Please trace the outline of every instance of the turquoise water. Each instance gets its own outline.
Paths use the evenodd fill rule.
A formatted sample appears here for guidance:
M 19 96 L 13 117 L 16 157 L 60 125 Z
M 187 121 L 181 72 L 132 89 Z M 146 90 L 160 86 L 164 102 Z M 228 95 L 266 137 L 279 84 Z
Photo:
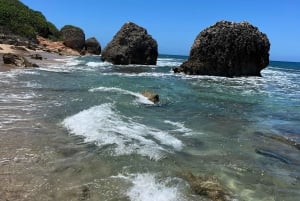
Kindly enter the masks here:
M 201 176 L 212 176 L 217 179 L 230 196 L 230 200 L 300 200 L 300 156 L 299 152 L 300 132 L 300 63 L 282 62 L 271 62 L 269 67 L 262 71 L 262 77 L 252 77 L 232 78 L 201 76 L 188 76 L 180 74 L 173 74 L 172 68 L 181 64 L 186 58 L 182 56 L 161 55 L 156 66 L 114 66 L 109 63 L 100 62 L 99 56 L 62 59 L 59 63 L 46 64 L 39 69 L 25 70 L 15 70 L 0 73 L 1 87 L 0 107 L 1 111 L 0 134 L 1 156 L 0 161 L 2 185 L 8 181 L 8 187 L 2 187 L 1 191 L 7 196 L 19 196 L 21 200 L 158 200 L 210 200 L 206 197 L 194 194 L 183 175 L 190 173 Z M 160 104 L 153 104 L 139 94 L 145 90 L 154 92 L 160 95 Z

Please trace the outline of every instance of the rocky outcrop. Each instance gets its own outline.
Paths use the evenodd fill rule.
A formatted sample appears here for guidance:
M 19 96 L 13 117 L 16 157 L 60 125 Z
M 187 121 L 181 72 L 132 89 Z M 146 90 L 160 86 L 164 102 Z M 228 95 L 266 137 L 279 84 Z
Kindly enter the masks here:
M 63 38 L 64 44 L 68 47 L 69 47 L 78 51 L 80 51 L 84 48 L 85 42 L 85 36 L 84 32 L 81 28 L 70 25 L 67 25 L 63 27 L 60 32 L 61 32 Z
M 155 65 L 157 60 L 158 52 L 157 42 L 147 33 L 147 30 L 131 22 L 124 24 L 114 37 L 112 41 L 108 44 L 102 52 L 101 60 L 106 61 L 116 64 L 126 65 L 131 64 L 151 65 Z
M 87 39 L 85 42 L 85 52 L 89 54 L 93 54 L 98 55 L 101 53 L 101 46 L 100 44 L 95 37 L 94 37 Z
M 37 64 L 33 64 L 28 61 L 27 59 L 22 56 L 10 53 L 5 53 L 7 54 L 3 54 L 3 60 L 4 64 L 9 64 L 19 67 L 38 67 L 38 65 Z
M 6 32 L 2 33 L 1 31 L 2 31 L 0 27 L 0 44 L 5 44 L 17 46 L 23 46 L 27 48 L 32 50 L 36 50 L 38 47 L 38 41 L 36 39 L 32 39 L 30 40 L 27 38 L 20 36 L 14 34 L 10 32 Z
M 75 50 L 64 45 L 65 44 L 61 41 L 52 41 L 44 38 L 40 36 L 37 36 L 37 39 L 39 43 L 40 47 L 39 49 L 46 52 L 55 53 L 61 55 L 76 56 L 80 56 L 79 51 Z
M 228 77 L 243 76 L 260 76 L 260 71 L 269 64 L 269 54 L 270 44 L 266 35 L 258 30 L 259 29 L 247 22 L 236 23 L 225 21 L 221 21 L 204 30 L 197 36 L 191 49 L 188 61 L 184 62 L 179 68 L 175 68 L 173 72 L 182 72 L 187 74 L 204 75 L 224 76 Z

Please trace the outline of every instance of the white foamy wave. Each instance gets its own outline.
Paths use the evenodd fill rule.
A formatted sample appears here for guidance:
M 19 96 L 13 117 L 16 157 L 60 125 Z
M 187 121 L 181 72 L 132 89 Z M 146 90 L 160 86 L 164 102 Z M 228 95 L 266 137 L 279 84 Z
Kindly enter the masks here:
M 145 173 L 143 174 L 132 174 L 128 176 L 119 175 L 114 178 L 119 178 L 127 180 L 131 183 L 132 187 L 128 189 L 126 193 L 128 197 L 129 197 L 131 201 L 154 201 L 152 200 L 159 201 L 183 201 L 187 200 L 181 191 L 183 190 L 184 186 L 182 180 L 177 178 L 173 178 L 159 179 L 156 174 Z
M 129 77 L 152 77 L 161 78 L 159 77 L 163 78 L 169 76 L 173 76 L 174 74 L 170 72 L 168 73 L 151 72 L 137 73 L 125 73 L 115 72 L 112 72 L 108 73 L 102 73 L 102 75 L 114 76 Z
M 132 120 L 131 118 L 123 116 L 113 109 L 113 105 L 107 103 L 99 106 L 95 106 L 65 119 L 62 123 L 72 134 L 84 136 L 86 142 L 95 142 L 98 146 L 112 145 L 113 155 L 121 155 L 138 154 L 149 157 L 151 159 L 158 160 L 164 157 L 164 154 L 168 152 L 171 153 L 176 150 L 181 150 L 183 145 L 181 141 L 164 131 L 141 124 Z
M 100 62 L 87 62 L 86 65 L 92 67 L 97 67 L 102 66 L 102 63 Z
M 97 87 L 99 88 L 95 88 L 88 90 L 91 92 L 103 91 L 104 92 L 114 92 L 131 95 L 135 97 L 136 97 L 138 102 L 144 104 L 148 104 L 152 105 L 155 104 L 146 97 L 139 93 L 137 93 L 130 91 L 115 87 Z
M 112 66 L 114 65 L 108 62 L 104 62 L 98 61 L 100 62 L 87 62 L 86 65 L 90 67 L 107 67 Z
M 20 102 L 31 102 L 31 99 L 35 98 L 37 96 L 34 92 L 30 92 L 24 93 L 26 92 L 18 93 L 19 94 L 15 93 L 15 94 L 8 92 L 3 92 L 5 93 L 0 93 L 0 102 L 9 102 L 13 103 Z
M 180 66 L 182 63 L 182 61 L 177 59 L 169 58 L 158 58 L 157 61 L 157 66 L 160 67 L 173 67 Z
M 61 59 L 55 59 L 53 60 L 58 61 L 63 63 L 63 65 L 68 66 L 75 66 L 80 64 L 84 62 L 77 59 L 79 57 L 75 57 L 71 56 L 70 57 L 66 57 Z
M 175 122 L 167 120 L 165 120 L 164 123 L 169 124 L 175 127 L 173 131 L 177 132 L 184 133 L 184 135 L 193 135 L 193 130 L 188 128 L 186 128 L 184 124 L 180 122 Z

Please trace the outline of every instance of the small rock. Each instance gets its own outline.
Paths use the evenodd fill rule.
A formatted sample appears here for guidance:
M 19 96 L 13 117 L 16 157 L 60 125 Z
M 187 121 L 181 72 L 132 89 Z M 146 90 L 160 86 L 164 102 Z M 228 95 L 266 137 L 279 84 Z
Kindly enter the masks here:
M 31 54 L 31 59 L 41 60 L 44 58 L 39 54 L 33 54 L 32 56 Z
M 159 95 L 155 93 L 151 92 L 145 90 L 145 91 L 142 92 L 142 95 L 146 97 L 151 101 L 154 103 L 158 103 L 159 101 Z
M 196 176 L 191 173 L 188 173 L 183 176 L 185 180 L 189 183 L 192 190 L 197 194 L 202 195 L 200 196 L 205 196 L 212 200 L 213 201 L 228 201 L 229 196 L 222 187 L 221 185 L 215 178 L 211 177 L 206 177 Z

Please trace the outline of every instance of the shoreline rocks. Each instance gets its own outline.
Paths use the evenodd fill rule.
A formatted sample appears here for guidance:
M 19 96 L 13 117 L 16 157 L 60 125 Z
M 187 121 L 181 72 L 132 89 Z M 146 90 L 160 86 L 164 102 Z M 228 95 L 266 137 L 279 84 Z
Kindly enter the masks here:
M 3 54 L 3 60 L 4 64 L 8 64 L 13 65 L 19 67 L 38 67 L 38 65 L 36 64 L 31 63 L 24 57 L 16 54 L 10 53 L 7 53 Z
M 146 29 L 135 24 L 131 22 L 127 22 L 129 23 L 125 23 L 113 38 L 113 40 L 106 46 L 102 52 L 102 56 L 101 57 L 102 61 L 107 61 L 117 65 L 139 64 L 144 65 L 156 65 L 158 54 L 158 48 L 156 40 L 153 39 L 151 35 L 149 35 Z
M 270 44 L 266 35 L 258 30 L 259 29 L 247 22 L 236 23 L 225 21 L 220 21 L 204 30 L 199 33 L 195 40 L 190 52 L 189 59 L 178 68 L 173 69 L 175 73 L 182 72 L 186 74 L 199 75 L 207 75 L 231 77 L 242 76 L 261 76 L 260 71 L 269 64 L 269 56 Z

